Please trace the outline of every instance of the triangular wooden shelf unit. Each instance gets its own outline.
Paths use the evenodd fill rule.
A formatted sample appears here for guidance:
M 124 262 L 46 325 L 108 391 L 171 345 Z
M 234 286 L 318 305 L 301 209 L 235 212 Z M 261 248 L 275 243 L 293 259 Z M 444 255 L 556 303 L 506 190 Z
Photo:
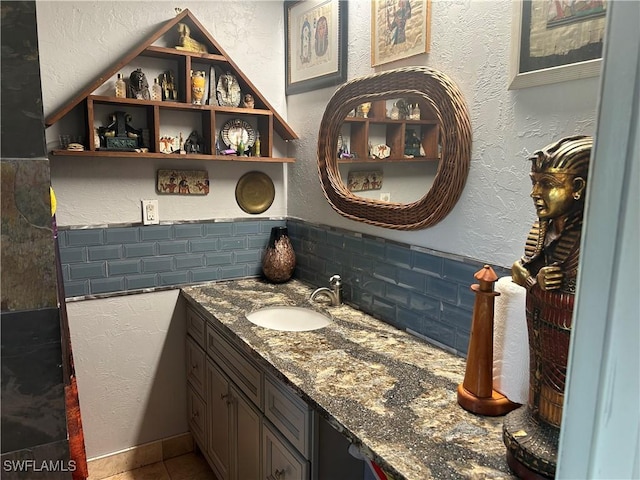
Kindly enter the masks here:
M 273 157 L 275 133 L 284 141 L 294 140 L 298 138 L 296 134 L 189 10 L 184 10 L 168 21 L 69 101 L 45 119 L 46 127 L 54 125 L 76 108 L 83 108 L 86 120 L 84 136 L 85 140 L 85 151 L 53 150 L 52 155 L 62 155 L 106 157 L 164 158 L 176 157 L 192 159 L 211 160 L 280 162 L 294 162 L 294 158 Z M 140 56 L 177 66 L 175 80 L 178 87 L 178 99 L 161 101 L 130 98 L 118 98 L 114 96 L 94 93 L 108 82 L 112 82 L 117 73 L 134 62 Z M 148 151 L 115 151 L 101 147 L 94 135 L 98 118 L 94 109 L 104 108 L 105 104 L 115 110 L 137 109 L 145 113 L 149 136 Z M 191 103 L 191 70 L 207 66 L 206 74 L 210 82 L 208 69 L 214 67 L 217 74 L 229 72 L 236 77 L 242 94 L 252 94 L 254 101 L 253 108 L 221 106 L 214 100 L 208 104 L 199 105 Z M 176 153 L 162 153 L 160 142 L 161 117 L 164 113 L 189 115 L 195 113 L 200 120 L 203 152 L 182 154 Z M 260 150 L 244 156 L 222 154 L 217 147 L 221 145 L 219 132 L 230 118 L 240 120 L 251 126 L 260 137 Z M 175 48 L 179 37 L 178 24 L 186 24 L 190 30 L 190 37 L 205 46 L 209 53 L 203 53 Z

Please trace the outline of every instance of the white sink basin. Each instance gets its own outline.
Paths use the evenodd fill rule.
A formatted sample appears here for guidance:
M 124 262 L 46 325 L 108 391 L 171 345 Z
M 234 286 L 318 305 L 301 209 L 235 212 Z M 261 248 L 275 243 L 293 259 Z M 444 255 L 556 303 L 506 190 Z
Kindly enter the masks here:
M 323 314 L 313 310 L 301 307 L 285 306 L 279 306 L 275 307 L 268 307 L 252 312 L 247 315 L 247 319 L 251 322 L 261 327 L 285 331 L 308 331 L 322 328 L 331 323 L 330 318 Z

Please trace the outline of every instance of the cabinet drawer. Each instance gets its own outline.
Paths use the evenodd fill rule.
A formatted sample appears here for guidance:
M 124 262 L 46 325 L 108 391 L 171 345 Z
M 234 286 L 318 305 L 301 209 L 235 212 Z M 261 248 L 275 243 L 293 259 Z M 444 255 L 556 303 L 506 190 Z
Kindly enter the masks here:
M 204 319 L 190 307 L 187 307 L 186 311 L 187 333 L 203 348 L 205 348 L 205 341 L 206 323 Z
M 261 370 L 255 366 L 252 362 L 233 346 L 219 333 L 212 326 L 207 325 L 207 344 L 206 351 L 211 357 L 233 381 L 248 398 L 262 411 L 262 377 Z
M 295 448 L 307 458 L 311 457 L 311 427 L 312 413 L 307 403 L 297 396 L 293 390 L 278 380 L 267 376 L 265 380 L 265 415 Z
M 264 477 L 268 480 L 308 480 L 309 476 L 309 466 L 307 461 L 296 451 L 287 446 L 285 441 L 273 430 L 266 423 L 263 427 L 263 467 Z
M 206 431 L 205 427 L 206 423 L 206 407 L 204 402 L 190 385 L 187 389 L 188 420 L 191 432 L 202 451 L 206 451 Z
M 187 380 L 200 396 L 204 397 L 205 389 L 205 354 L 202 348 L 199 347 L 192 338 L 187 337 L 186 344 L 186 370 Z

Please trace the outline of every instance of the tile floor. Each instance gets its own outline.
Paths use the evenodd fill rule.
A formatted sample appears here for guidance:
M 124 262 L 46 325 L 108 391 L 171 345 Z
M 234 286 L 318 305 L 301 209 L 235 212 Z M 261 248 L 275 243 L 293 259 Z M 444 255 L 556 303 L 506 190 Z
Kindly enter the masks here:
M 217 480 L 211 469 L 202 455 L 198 452 L 190 453 L 155 463 L 139 468 L 107 477 L 103 480 Z

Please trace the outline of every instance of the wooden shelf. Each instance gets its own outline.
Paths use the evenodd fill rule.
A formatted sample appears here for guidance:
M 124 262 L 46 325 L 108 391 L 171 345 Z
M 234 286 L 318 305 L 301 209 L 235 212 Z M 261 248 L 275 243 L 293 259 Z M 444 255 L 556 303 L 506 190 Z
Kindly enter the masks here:
M 292 163 L 296 159 L 273 157 L 275 134 L 285 141 L 299 138 L 198 21 L 187 9 L 179 15 L 168 21 L 117 63 L 102 74 L 90 85 L 51 115 L 44 120 L 47 127 L 56 123 L 74 109 L 79 108 L 83 109 L 84 130 L 81 134 L 86 140 L 85 151 L 56 150 L 50 153 L 55 156 L 163 158 L 227 161 Z M 154 101 L 93 94 L 102 86 L 134 61 L 139 56 L 170 60 L 176 68 L 175 77 L 179 101 Z M 254 108 L 230 107 L 215 105 L 201 105 L 191 103 L 191 71 L 203 66 L 215 68 L 219 72 L 230 72 L 237 78 L 242 94 L 252 94 L 255 104 Z M 148 153 L 139 153 L 128 151 L 101 150 L 95 135 L 96 128 L 105 124 L 110 114 L 128 109 L 137 113 L 135 129 L 143 131 L 143 137 L 148 139 Z M 196 125 L 195 129 L 202 138 L 201 150 L 206 153 L 181 155 L 161 153 L 160 138 L 163 125 L 163 114 L 171 112 L 185 113 L 185 125 Z M 262 157 L 208 154 L 217 151 L 219 135 L 223 124 L 234 117 L 247 121 L 260 135 Z M 171 47 L 157 46 L 153 44 L 167 34 L 167 44 L 177 41 L 177 23 L 185 23 L 190 27 L 191 37 L 205 44 L 210 53 L 193 52 Z M 105 114 L 106 107 L 112 107 L 112 111 Z M 210 81 L 209 71 L 206 78 Z
M 177 60 L 183 57 L 188 57 L 222 63 L 227 62 L 226 56 L 215 54 L 192 52 L 166 47 L 160 47 L 151 45 L 145 48 L 140 54 L 142 56 L 161 58 L 165 58 L 174 56 Z
M 439 161 L 439 122 L 429 107 L 423 100 L 410 98 L 408 103 L 417 103 L 420 107 L 420 119 L 392 119 L 386 117 L 386 100 L 373 102 L 368 117 L 346 117 L 343 126 L 347 131 L 349 139 L 349 152 L 356 154 L 356 159 L 339 159 L 338 163 L 385 163 L 434 162 Z M 422 149 L 426 155 L 422 156 L 409 158 L 405 156 L 405 144 L 410 131 L 414 131 L 419 138 Z M 369 145 L 373 144 L 384 143 L 390 148 L 391 155 L 385 159 L 371 158 L 369 154 Z M 372 142 L 372 137 L 380 138 L 381 133 L 384 137 L 383 142 Z
M 390 163 L 412 163 L 433 162 L 437 162 L 441 159 L 430 157 L 421 156 L 419 157 L 388 157 L 383 159 L 377 158 L 373 158 L 338 159 L 339 164 L 346 163 L 344 164 L 365 163 L 379 163 L 383 162 Z
M 90 151 L 54 150 L 49 153 L 54 156 L 83 157 L 94 157 L 99 158 L 110 157 L 133 158 L 147 159 L 152 158 L 165 158 L 183 160 L 227 161 L 274 163 L 294 163 L 296 158 L 284 157 L 266 157 L 227 155 L 186 154 L 168 154 L 152 152 L 109 151 L 103 150 Z

